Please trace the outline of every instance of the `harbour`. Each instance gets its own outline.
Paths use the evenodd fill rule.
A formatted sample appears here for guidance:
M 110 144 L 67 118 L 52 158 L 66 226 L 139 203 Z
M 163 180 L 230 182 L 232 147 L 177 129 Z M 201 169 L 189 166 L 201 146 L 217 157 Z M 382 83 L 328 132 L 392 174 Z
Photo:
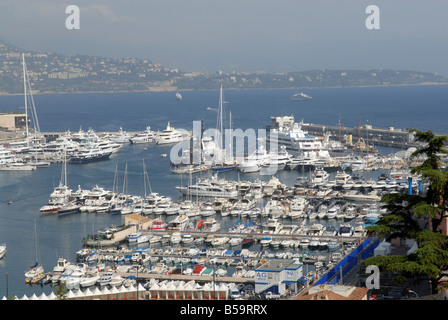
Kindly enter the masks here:
M 303 196 L 309 200 L 313 200 L 316 211 L 321 203 L 333 204 L 338 201 L 347 203 L 343 196 L 347 190 L 330 185 L 325 189 L 296 184 L 298 177 L 308 179 L 314 175 L 314 168 L 296 166 L 294 169 L 279 170 L 275 175 L 285 187 L 257 199 L 259 211 L 254 215 L 233 215 L 222 216 L 219 212 L 209 216 L 189 216 L 190 221 L 206 220 L 211 217 L 221 224 L 221 230 L 213 232 L 190 229 L 181 230 L 181 235 L 188 233 L 194 238 L 201 238 L 213 233 L 217 237 L 235 238 L 240 237 L 253 239 L 252 248 L 247 248 L 248 254 L 254 251 L 266 255 L 248 259 L 233 254 L 240 249 L 231 248 L 230 243 L 216 251 L 213 246 L 206 247 L 215 254 L 206 258 L 222 262 L 238 260 L 249 261 L 267 259 L 291 259 L 303 262 L 313 251 L 315 256 L 304 263 L 304 270 L 315 271 L 316 262 L 328 263 L 331 254 L 328 250 L 303 250 L 295 245 L 288 248 L 267 246 L 263 248 L 260 241 L 268 235 L 274 240 L 287 240 L 299 241 L 305 237 L 311 238 L 310 233 L 276 234 L 267 232 L 267 223 L 270 218 L 276 218 L 283 226 L 292 225 L 299 227 L 304 220 L 307 227 L 317 224 L 338 228 L 344 221 L 333 218 L 310 218 L 306 216 L 292 218 L 289 214 L 291 210 L 281 210 L 275 214 L 273 210 L 263 216 L 263 210 L 273 197 L 277 202 L 275 209 L 290 207 L 292 199 Z M 59 183 L 65 162 L 61 159 L 47 167 L 31 171 L 13 172 L 2 171 L 0 174 L 7 179 L 2 179 L 3 210 L 2 226 L 12 217 L 18 219 L 13 228 L 21 235 L 27 234 L 27 257 L 33 251 L 32 222 L 36 219 L 39 232 L 38 240 L 45 257 L 45 270 L 51 270 L 56 262 L 56 257 L 63 256 L 75 262 L 75 254 L 84 243 L 83 239 L 108 226 L 122 226 L 127 215 L 107 212 L 84 211 L 62 215 L 52 214 L 44 215 L 38 211 L 47 201 L 54 188 Z M 153 143 L 148 145 L 127 144 L 107 160 L 82 164 L 67 163 L 67 183 L 75 191 L 80 186 L 82 190 L 91 190 L 98 185 L 110 190 L 123 190 L 125 185 L 123 181 L 126 171 L 128 175 L 128 194 L 144 196 L 145 177 L 142 161 L 143 157 L 147 163 L 148 175 L 153 191 L 171 198 L 174 203 L 182 203 L 190 197 L 184 196 L 174 187 L 188 184 L 189 174 L 177 174 L 170 172 L 170 159 L 161 155 L 170 153 L 171 146 L 157 145 Z M 15 286 L 21 290 L 14 293 L 17 297 L 41 292 L 50 293 L 55 289 L 50 285 L 24 285 L 23 271 L 27 265 L 23 256 L 17 261 L 15 254 L 21 250 L 2 239 L 8 246 L 8 251 L 0 265 L 3 269 L 13 262 L 20 265 L 20 272 L 9 271 L 9 296 Z M 201 283 L 214 282 L 213 276 L 199 276 L 173 274 L 169 276 L 165 274 L 152 275 L 144 270 L 139 268 L 138 276 L 142 284 L 155 277 L 160 282 L 171 279 L 189 282 L 194 280 Z M 264 176 L 257 173 L 243 173 L 236 170 L 219 174 L 219 176 L 238 185 L 241 181 L 253 183 L 260 179 L 267 183 L 271 180 L 272 175 Z M 92 249 L 121 246 L 133 248 L 131 252 L 165 248 L 161 245 L 152 245 L 149 241 L 145 244 L 133 245 L 123 241 L 108 244 L 94 241 L 87 246 Z M 377 182 L 382 174 L 390 174 L 395 165 L 389 164 L 375 170 L 355 170 L 350 173 L 364 181 L 373 180 Z M 259 229 L 252 232 L 228 232 L 238 220 L 244 221 L 243 227 L 251 223 Z M 255 284 L 254 278 L 248 278 L 224 276 L 222 282 Z M 164 213 L 157 215 L 153 212 L 143 216 L 153 220 L 159 217 L 168 223 L 175 215 Z M 186 245 L 177 244 L 177 249 L 182 249 L 180 255 L 174 253 L 173 258 L 184 258 L 193 243 Z M 196 181 L 196 178 L 211 179 L 214 173 L 210 170 L 197 172 L 191 182 Z M 335 239 L 342 243 L 344 238 L 340 236 L 312 235 L 313 239 Z M 175 230 L 148 230 L 146 234 L 163 236 Z M 399 184 L 401 192 L 409 192 L 409 184 L 406 176 Z M 40 186 L 31 194 L 20 182 L 25 181 L 31 186 Z M 160 259 L 168 256 L 164 250 L 151 255 Z M 359 244 L 365 237 L 347 237 L 355 244 Z M 329 181 L 334 181 L 338 170 L 329 173 Z M 137 276 L 137 272 L 119 273 L 125 276 Z M 195 199 L 193 194 L 191 200 L 202 204 L 206 199 Z M 114 180 L 116 171 L 120 180 L 118 187 Z M 16 186 L 12 195 L 7 189 L 12 185 Z M 402 168 L 408 170 L 409 163 L 402 164 Z M 116 131 L 99 131 L 105 135 Z M 418 184 L 413 186 L 414 191 L 418 192 L 419 188 Z M 232 251 L 232 256 L 225 257 L 227 251 Z M 362 215 L 359 220 L 362 224 L 366 222 Z M 343 254 L 340 258 L 349 252 L 341 250 Z M 387 191 L 386 187 L 380 187 L 382 191 Z M 66 133 L 63 128 L 58 134 Z M 380 189 L 368 188 L 372 191 Z M 55 230 L 59 230 L 55 238 Z M 260 266 L 256 264 L 252 270 Z M 215 119 L 216 113 L 210 120 Z

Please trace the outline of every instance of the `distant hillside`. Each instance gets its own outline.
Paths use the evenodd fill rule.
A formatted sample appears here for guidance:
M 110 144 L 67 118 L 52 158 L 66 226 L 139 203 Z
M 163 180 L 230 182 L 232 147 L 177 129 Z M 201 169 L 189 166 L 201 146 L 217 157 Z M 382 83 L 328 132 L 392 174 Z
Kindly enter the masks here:
M 22 67 L 21 53 L 25 53 L 28 72 L 34 93 L 68 93 L 113 92 L 161 91 L 190 90 L 216 90 L 222 82 L 226 89 L 289 89 L 331 87 L 347 87 L 403 85 L 448 84 L 448 79 L 437 74 L 412 71 L 390 70 L 315 70 L 286 73 L 254 73 L 240 72 L 207 74 L 197 72 L 189 73 L 173 68 L 169 68 L 145 59 L 126 58 L 118 59 L 79 55 L 70 56 L 53 53 L 40 53 L 23 50 L 0 40 L 0 95 L 13 94 L 19 94 L 23 92 Z

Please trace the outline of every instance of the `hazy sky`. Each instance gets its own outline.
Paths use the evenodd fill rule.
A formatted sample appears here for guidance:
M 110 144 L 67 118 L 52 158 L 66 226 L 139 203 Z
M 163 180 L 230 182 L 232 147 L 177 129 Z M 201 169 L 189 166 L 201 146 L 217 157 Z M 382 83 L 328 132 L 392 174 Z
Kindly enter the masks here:
M 440 0 L 237 0 L 75 0 L 68 2 L 61 0 L 0 0 L 0 38 L 24 49 L 45 52 L 54 52 L 72 55 L 81 54 L 114 57 L 129 57 L 146 58 L 170 67 L 177 67 L 185 71 L 213 72 L 220 70 L 284 72 L 314 69 L 349 69 L 388 68 L 436 72 L 448 77 L 448 0 Z M 72 3 L 80 8 L 80 30 L 69 30 L 64 26 L 68 16 L 64 9 Z M 373 4 L 380 8 L 380 30 L 368 30 L 365 25 L 367 17 L 366 8 Z

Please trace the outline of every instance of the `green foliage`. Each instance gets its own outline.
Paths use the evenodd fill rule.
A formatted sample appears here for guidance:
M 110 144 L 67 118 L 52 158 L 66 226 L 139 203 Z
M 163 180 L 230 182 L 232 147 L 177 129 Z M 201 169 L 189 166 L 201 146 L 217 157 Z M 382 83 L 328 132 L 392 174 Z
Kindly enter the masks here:
M 67 290 L 65 284 L 66 283 L 61 283 L 56 289 L 55 294 L 57 298 L 55 299 L 60 300 L 65 300 L 66 298 Z
M 433 292 L 437 291 L 437 282 L 441 277 L 443 271 L 448 269 L 448 237 L 439 232 L 438 228 L 446 215 L 448 199 L 448 172 L 441 170 L 439 155 L 448 153 L 443 147 L 448 141 L 448 136 L 437 136 L 431 131 L 423 132 L 413 129 L 407 129 L 415 134 L 416 140 L 426 142 L 426 146 L 414 152 L 412 156 L 424 156 L 425 160 L 422 164 L 413 168 L 412 173 L 419 174 L 425 182 L 429 183 L 428 189 L 425 196 L 401 194 L 387 194 L 381 200 L 388 213 L 379 219 L 376 225 L 367 228 L 370 235 L 380 236 L 389 241 L 395 238 L 404 239 L 408 238 L 413 239 L 418 243 L 418 248 L 411 254 L 404 256 L 381 256 L 368 258 L 362 262 L 366 265 L 376 265 L 382 270 L 394 273 L 401 280 L 412 276 L 425 275 L 431 278 Z M 430 220 L 432 228 L 428 230 L 422 228 L 420 224 L 422 218 Z

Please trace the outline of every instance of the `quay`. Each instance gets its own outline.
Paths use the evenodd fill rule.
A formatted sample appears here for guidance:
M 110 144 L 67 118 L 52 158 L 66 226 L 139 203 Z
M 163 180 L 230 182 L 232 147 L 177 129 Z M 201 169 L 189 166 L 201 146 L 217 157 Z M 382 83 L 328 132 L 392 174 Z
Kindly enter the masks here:
M 138 282 L 144 281 L 148 281 L 151 279 L 155 279 L 161 281 L 165 280 L 178 281 L 183 281 L 187 282 L 193 280 L 197 282 L 212 282 L 216 281 L 230 283 L 248 283 L 255 283 L 255 279 L 251 278 L 222 276 L 193 275 L 169 274 L 136 273 L 128 273 L 118 272 L 117 274 L 125 278 L 132 276 L 136 278 Z
M 419 148 L 422 145 L 418 142 L 414 141 L 414 137 L 412 133 L 402 129 L 392 127 L 386 128 L 376 128 L 369 125 L 365 125 L 358 127 L 348 128 L 350 127 L 343 127 L 339 125 L 327 125 L 303 123 L 303 129 L 309 132 L 310 134 L 318 136 L 323 136 L 327 133 L 331 133 L 334 137 L 351 136 L 353 140 L 360 140 L 358 139 L 368 140 L 369 144 L 373 145 L 399 148 L 406 149 L 413 147 Z
M 340 236 L 320 235 L 298 234 L 282 234 L 260 233 L 247 233 L 225 232 L 195 231 L 185 230 L 187 231 L 167 230 L 142 230 L 142 234 L 148 234 L 161 236 L 175 232 L 180 232 L 181 235 L 186 234 L 190 234 L 194 237 L 205 237 L 209 236 L 222 237 L 236 237 L 258 241 L 265 237 L 270 237 L 277 240 L 282 240 L 286 239 L 291 240 L 299 240 L 303 238 L 334 239 L 343 242 L 361 242 L 365 237 L 349 236 Z M 115 236 L 114 239 L 104 239 L 100 240 L 96 239 L 89 239 L 83 242 L 85 245 L 91 247 L 107 247 L 116 246 L 126 241 L 126 236 L 134 232 L 137 229 L 130 228 L 128 232 L 124 233 L 120 236 Z

